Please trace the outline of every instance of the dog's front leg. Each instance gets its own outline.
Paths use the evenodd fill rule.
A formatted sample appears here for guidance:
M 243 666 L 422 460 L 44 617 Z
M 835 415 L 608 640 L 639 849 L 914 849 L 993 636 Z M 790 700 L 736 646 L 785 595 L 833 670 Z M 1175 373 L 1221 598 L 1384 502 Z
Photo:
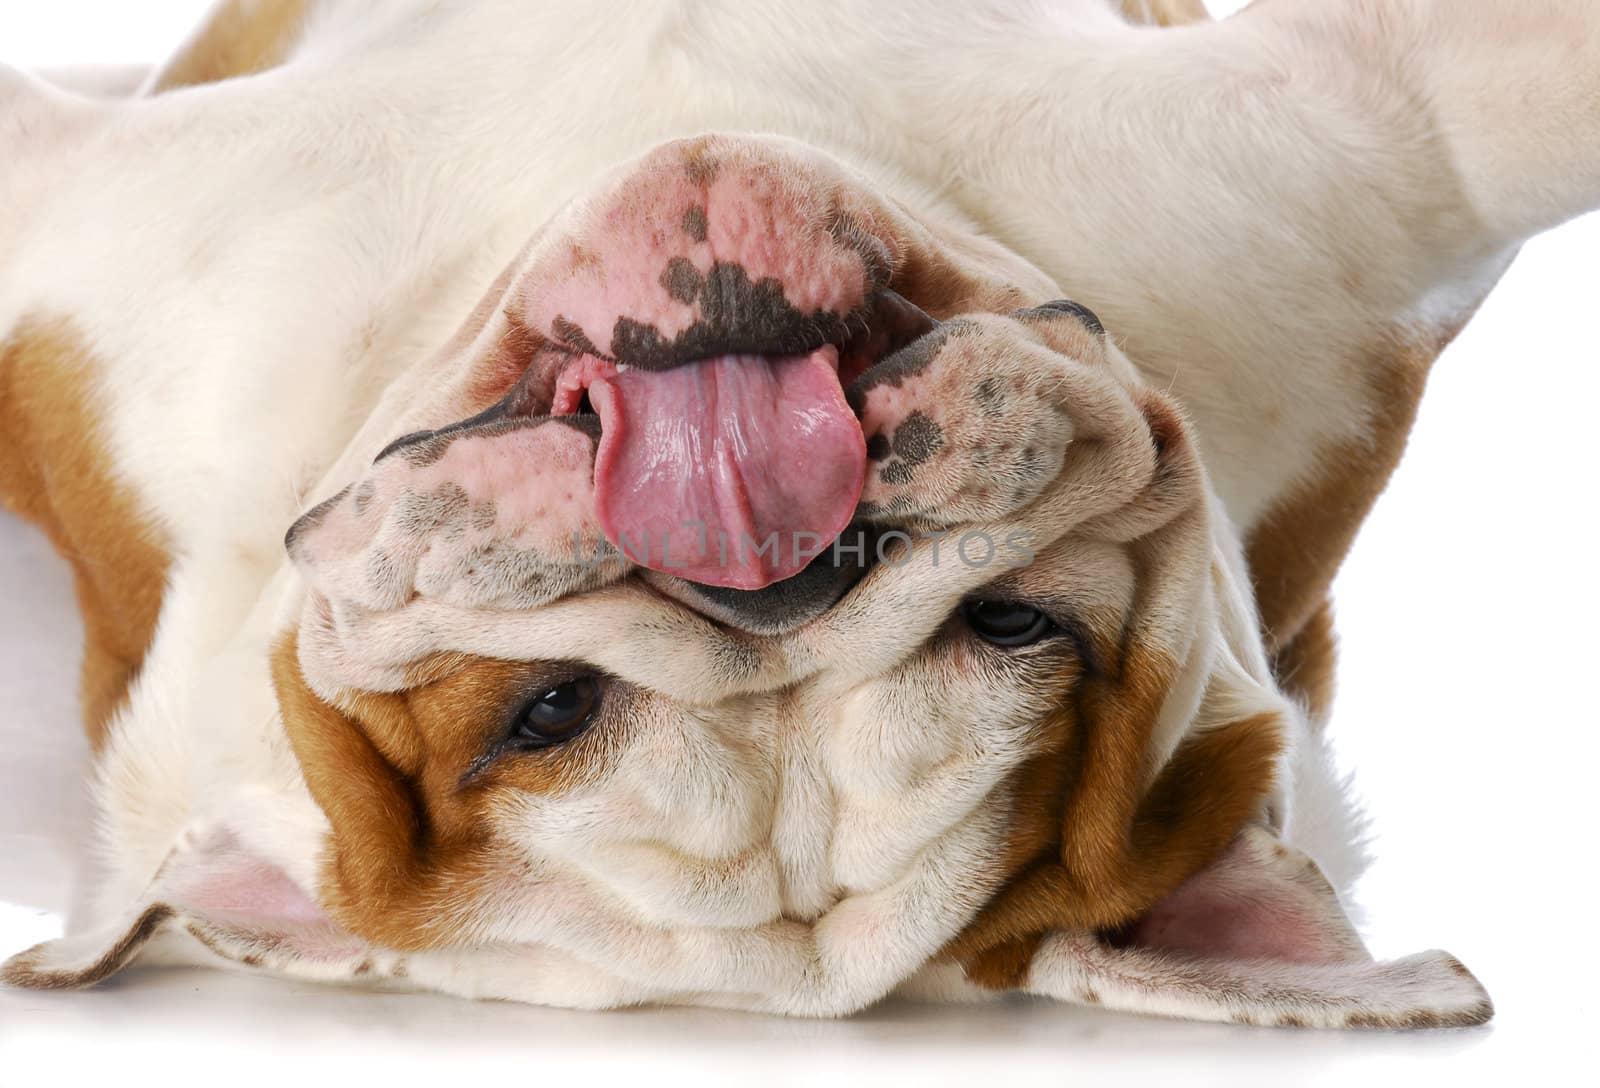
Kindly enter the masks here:
M 1088 37 L 1048 33 L 1011 45 L 1014 63 L 984 72 L 981 88 L 952 81 L 947 98 L 935 104 L 970 205 L 991 209 L 991 229 L 1093 308 L 1153 385 L 1180 398 L 1197 428 L 1211 479 L 1246 542 L 1265 628 L 1281 646 L 1312 621 L 1357 530 L 1399 460 L 1431 362 L 1496 281 L 1524 239 L 1600 203 L 1600 8 L 1580 0 L 1544 0 L 1512 6 L 1488 0 L 1270 0 L 1219 23 Z M 997 99 L 1016 123 L 994 127 Z
M 1413 108 L 1431 118 L 1433 130 L 1447 149 L 1455 177 L 1439 177 L 1440 185 L 1458 184 L 1457 198 L 1470 213 L 1455 248 L 1504 249 L 1600 204 L 1600 7 L 1589 0 L 1403 0 L 1380 4 L 1367 0 L 1350 0 L 1337 4 L 1270 4 L 1261 11 L 1262 21 L 1290 40 L 1326 41 L 1324 48 L 1381 64 L 1395 86 L 1411 88 Z

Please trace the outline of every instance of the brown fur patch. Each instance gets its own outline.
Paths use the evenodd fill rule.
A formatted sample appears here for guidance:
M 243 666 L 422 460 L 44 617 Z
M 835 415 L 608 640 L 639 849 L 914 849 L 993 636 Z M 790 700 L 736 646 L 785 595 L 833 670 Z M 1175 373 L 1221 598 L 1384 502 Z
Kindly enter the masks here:
M 1151 780 L 1150 752 L 1162 707 L 1183 665 L 1160 647 L 1161 602 L 1135 608 L 1118 628 L 1084 633 L 1093 667 L 1065 677 L 1058 712 L 1043 724 L 1038 752 L 1011 776 L 1011 831 L 999 862 L 1008 882 L 942 953 L 961 962 L 974 983 L 1008 989 L 1024 976 L 1037 939 L 1052 929 L 1112 931 L 1133 921 L 1219 855 L 1257 812 L 1274 778 L 1283 743 L 1283 724 L 1277 713 L 1262 713 L 1190 733 Z M 1144 409 L 1160 458 L 1150 486 L 1136 506 L 1169 510 L 1168 520 L 1128 545 L 1141 585 L 1158 585 L 1165 557 L 1206 536 L 1193 450 L 1178 415 L 1156 397 Z
M 1019 278 L 1012 275 L 1014 269 L 1000 264 L 990 251 L 975 251 L 957 231 L 918 225 L 914 232 L 901 239 L 902 262 L 892 270 L 888 285 L 938 321 L 977 311 L 1003 314 L 1039 301 L 1017 286 Z
M 103 412 L 89 348 L 68 322 L 23 322 L 0 350 L 0 503 L 41 528 L 71 567 L 86 635 L 79 696 L 91 744 L 100 745 L 110 718 L 123 700 L 153 636 L 170 561 L 167 542 L 111 462 L 102 440 Z
M 1385 350 L 1362 368 L 1370 385 L 1371 432 L 1367 440 L 1341 443 L 1321 452 L 1321 472 L 1276 502 L 1250 532 L 1246 550 L 1263 626 L 1271 649 L 1288 644 L 1322 604 L 1357 532 L 1398 464 L 1415 417 L 1432 356 L 1412 350 Z
M 285 727 L 310 791 L 333 825 L 321 888 L 323 907 L 346 930 L 391 948 L 416 949 L 446 945 L 463 928 L 484 884 L 515 863 L 496 856 L 489 834 L 490 809 L 506 793 L 559 794 L 604 759 L 603 739 L 585 736 L 565 746 L 540 752 L 510 753 L 485 761 L 509 730 L 513 714 L 547 670 L 547 666 L 476 658 L 448 675 L 399 694 L 353 694 L 344 708 L 331 705 L 308 688 L 298 663 L 296 636 L 289 634 L 273 649 L 272 670 Z
M 714 182 L 721 169 L 721 164 L 714 151 L 715 140 L 711 138 L 701 138 L 696 140 L 684 142 L 682 153 L 682 164 L 689 181 L 696 186 L 707 186 Z
M 1210 16 L 1202 0 L 1121 0 L 1120 5 L 1125 17 L 1131 22 L 1167 27 L 1187 25 L 1191 23 L 1209 21 Z
M 1366 386 L 1365 405 L 1371 422 L 1366 439 L 1332 444 L 1319 452 L 1320 470 L 1282 495 L 1247 533 L 1246 552 L 1269 651 L 1286 647 L 1325 605 L 1333 581 L 1359 529 L 1399 463 L 1415 418 L 1430 367 L 1470 316 L 1470 312 L 1456 324 L 1427 339 L 1393 333 L 1379 337 L 1368 353 L 1351 364 Z
M 1020 988 L 1025 982 L 1034 956 L 1044 937 L 1043 932 L 1000 942 L 971 955 L 964 963 L 966 977 L 976 985 L 998 992 L 1008 991 Z
M 1272 669 L 1280 688 L 1307 708 L 1312 723 L 1325 723 L 1331 713 L 1337 663 L 1337 640 L 1334 627 L 1332 601 L 1325 598 L 1321 605 L 1287 644 L 1277 649 L 1272 658 Z
M 1022 947 L 1053 929 L 1112 930 L 1128 924 L 1219 855 L 1256 810 L 1270 785 L 1282 743 L 1282 723 L 1273 713 L 1253 716 L 1189 737 L 1144 796 L 1136 794 L 1137 775 L 1120 781 L 1100 769 L 1123 762 L 1140 732 L 1123 711 L 1114 711 L 1099 720 L 1081 715 L 1086 701 L 1079 698 L 1077 720 L 1057 722 L 1054 727 L 1088 738 L 1067 804 L 1038 808 L 1024 796 L 1014 807 L 1013 855 L 1036 843 L 1032 858 L 1016 869 L 1005 887 L 943 952 L 946 957 L 960 960 L 975 983 L 1009 989 L 1027 968 L 1015 963 Z M 1055 810 L 1064 812 L 1052 835 L 1043 835 Z
M 182 87 L 200 85 L 266 71 L 283 63 L 299 39 L 312 0 L 225 0 L 211 9 L 205 22 L 163 67 L 150 85 L 152 94 Z

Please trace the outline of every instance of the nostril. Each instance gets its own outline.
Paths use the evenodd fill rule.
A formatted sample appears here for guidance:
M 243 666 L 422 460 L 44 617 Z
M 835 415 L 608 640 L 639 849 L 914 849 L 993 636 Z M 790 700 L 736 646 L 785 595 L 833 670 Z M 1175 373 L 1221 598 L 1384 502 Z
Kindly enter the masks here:
M 896 291 L 885 288 L 874 295 L 868 303 L 865 326 L 854 333 L 840 349 L 840 380 L 846 388 L 866 370 L 885 358 L 937 329 L 940 323 Z
M 938 322 L 913 303 L 895 291 L 886 289 L 875 296 L 882 322 L 888 327 L 893 339 L 889 350 L 896 350 L 938 328 Z

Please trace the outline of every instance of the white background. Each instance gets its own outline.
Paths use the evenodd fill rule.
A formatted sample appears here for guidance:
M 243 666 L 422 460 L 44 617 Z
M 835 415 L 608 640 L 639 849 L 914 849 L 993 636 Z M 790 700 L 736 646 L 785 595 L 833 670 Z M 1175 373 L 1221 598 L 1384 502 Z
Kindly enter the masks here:
M 357 994 L 215 972 L 148 972 L 85 995 L 0 994 L 0 1085 L 111 1080 L 177 1079 L 252 1085 L 305 1074 L 439 1079 L 576 1074 L 588 1083 L 744 1080 L 969 1082 L 976 1078 L 1063 1083 L 1085 1077 L 1195 1083 L 1381 1083 L 1439 1075 L 1454 1082 L 1594 1083 L 1594 1046 L 1583 1038 L 1593 1012 L 1593 813 L 1599 721 L 1593 696 L 1600 581 L 1595 572 L 1595 425 L 1600 399 L 1600 218 L 1589 216 L 1529 245 L 1486 306 L 1437 366 L 1405 461 L 1358 542 L 1336 588 L 1343 653 L 1334 737 L 1374 821 L 1376 863 L 1361 887 L 1370 945 L 1382 957 L 1445 946 L 1473 967 L 1498 1002 L 1499 1017 L 1486 1029 L 1395 1035 L 1276 1031 L 1166 1022 L 1029 1002 L 978 1010 L 890 1006 L 845 1022 L 815 1023 L 680 1010 L 587 1014 L 412 996 Z M 0 956 L 57 932 L 69 874 L 64 847 L 81 828 L 82 746 L 74 702 L 78 632 L 66 570 L 36 533 L 0 517 Z M 6 0 L 0 4 L 0 60 L 24 67 L 160 57 L 193 25 L 202 1 Z M 1218 14 L 1243 4 L 1211 2 Z

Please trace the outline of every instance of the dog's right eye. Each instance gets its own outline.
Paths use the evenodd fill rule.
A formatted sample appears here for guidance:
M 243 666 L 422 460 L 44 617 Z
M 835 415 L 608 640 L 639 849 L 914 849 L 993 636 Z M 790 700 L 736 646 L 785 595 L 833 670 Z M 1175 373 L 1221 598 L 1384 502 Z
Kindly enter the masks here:
M 529 701 L 518 714 L 514 738 L 529 747 L 546 748 L 569 742 L 584 732 L 592 722 L 600 702 L 600 686 L 594 677 L 579 677 L 552 687 Z

